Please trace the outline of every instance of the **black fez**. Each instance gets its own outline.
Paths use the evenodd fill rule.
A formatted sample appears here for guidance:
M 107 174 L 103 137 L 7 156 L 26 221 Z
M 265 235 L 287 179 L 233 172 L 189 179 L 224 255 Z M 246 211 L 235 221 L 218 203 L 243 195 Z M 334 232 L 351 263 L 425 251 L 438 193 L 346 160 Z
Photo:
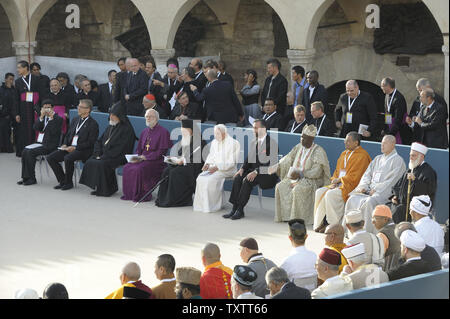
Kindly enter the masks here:
M 302 219 L 293 219 L 288 222 L 289 227 L 292 235 L 296 236 L 294 237 L 303 238 L 307 233 L 307 232 L 304 220 Z
M 66 290 L 65 286 L 59 283 L 52 283 L 47 286 L 44 291 L 43 295 L 43 299 L 69 299 L 67 290 Z
M 190 119 L 185 119 L 181 121 L 181 127 L 184 128 L 188 128 L 192 130 L 193 130 L 193 121 Z
M 250 288 L 254 284 L 257 279 L 257 275 L 255 271 L 251 268 L 247 266 L 243 265 L 238 265 L 234 267 L 233 276 L 233 277 L 238 283 L 242 285 Z

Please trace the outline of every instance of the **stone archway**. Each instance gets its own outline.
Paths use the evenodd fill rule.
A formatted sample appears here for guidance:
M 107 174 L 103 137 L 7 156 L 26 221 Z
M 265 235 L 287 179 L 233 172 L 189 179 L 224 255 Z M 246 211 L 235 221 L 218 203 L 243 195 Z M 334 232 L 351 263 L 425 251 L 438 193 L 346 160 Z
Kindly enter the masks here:
M 0 5 L 0 39 L 2 39 L 2 42 L 7 43 L 12 43 L 13 41 L 13 35 L 11 27 L 8 16 L 3 7 L 3 6 Z M 0 58 L 14 56 L 14 53 L 12 49 L 12 46 L 8 45 L 2 45 L 4 46 L 0 46 Z

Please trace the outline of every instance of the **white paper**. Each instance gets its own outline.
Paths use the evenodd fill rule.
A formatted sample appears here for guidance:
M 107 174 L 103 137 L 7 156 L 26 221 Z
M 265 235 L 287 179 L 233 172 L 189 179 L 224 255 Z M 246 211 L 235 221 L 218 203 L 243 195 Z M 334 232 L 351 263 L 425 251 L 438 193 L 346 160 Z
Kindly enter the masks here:
M 358 134 L 362 135 L 365 130 L 366 132 L 369 126 L 367 125 L 361 124 L 360 123 L 359 128 Z
M 164 157 L 164 163 L 172 164 L 173 165 L 177 165 L 178 158 L 177 157 L 165 156 Z
M 132 158 L 140 156 L 137 154 L 126 154 L 125 156 L 127 160 L 128 163 L 130 163 L 132 159 Z
M 171 110 L 173 110 L 174 106 L 175 108 L 176 102 L 176 94 L 174 93 L 172 97 L 169 102 L 169 103 L 171 106 Z
M 253 124 L 255 120 L 252 116 L 249 116 L 249 121 L 250 125 L 254 125 Z
M 43 146 L 41 145 L 43 144 L 36 143 L 34 144 L 33 144 L 26 146 L 26 149 L 35 149 Z

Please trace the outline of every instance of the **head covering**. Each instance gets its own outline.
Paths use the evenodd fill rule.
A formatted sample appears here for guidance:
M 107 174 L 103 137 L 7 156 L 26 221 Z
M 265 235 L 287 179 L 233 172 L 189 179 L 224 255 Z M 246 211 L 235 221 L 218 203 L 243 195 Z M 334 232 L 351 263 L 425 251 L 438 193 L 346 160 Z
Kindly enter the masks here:
M 154 95 L 152 94 L 149 94 L 145 95 L 145 98 L 150 101 L 155 101 L 156 99 Z
M 126 115 L 125 109 L 121 103 L 122 102 L 118 102 L 114 104 L 113 104 L 109 113 L 115 115 L 120 119 L 121 123 L 125 123 L 129 124 L 129 121 Z
M 424 145 L 420 143 L 414 142 L 411 146 L 411 150 L 417 151 L 425 156 L 428 150 L 428 148 Z
M 253 238 L 245 238 L 240 242 L 240 246 L 243 247 L 253 250 L 258 250 L 258 245 L 255 239 Z
M 319 255 L 320 260 L 329 264 L 338 266 L 341 265 L 341 255 L 337 252 L 333 250 L 328 248 L 324 248 Z
M 406 247 L 413 250 L 418 252 L 422 252 L 425 248 L 426 246 L 425 242 L 421 236 L 417 233 L 413 231 L 409 230 L 405 230 L 401 235 L 400 238 L 401 244 Z
M 176 269 L 176 278 L 177 282 L 182 283 L 198 286 L 200 283 L 201 273 L 202 275 L 201 271 L 195 268 L 191 267 L 180 267 Z
M 307 233 L 307 232 L 304 220 L 302 219 L 293 219 L 288 222 L 289 227 L 292 234 L 299 238 L 304 237 Z
M 389 207 L 385 205 L 379 205 L 377 206 L 376 206 L 373 212 L 372 216 L 376 216 L 385 217 L 391 219 L 392 219 L 392 213 Z
M 432 202 L 431 201 L 430 197 L 427 195 L 423 195 L 419 196 L 416 196 L 412 198 L 410 205 L 410 210 L 412 210 L 417 213 L 427 216 L 429 214 L 431 207 Z
M 44 291 L 43 295 L 43 299 L 69 299 L 67 290 L 66 290 L 65 286 L 59 283 L 52 283 L 47 286 Z
M 39 297 L 36 291 L 32 289 L 22 289 L 15 292 L 15 299 L 39 299 Z
M 233 278 L 240 284 L 247 287 L 252 287 L 252 286 L 255 282 L 257 279 L 257 275 L 255 271 L 251 268 L 247 266 L 243 265 L 236 265 L 234 269 L 233 274 Z
M 173 69 L 178 68 L 175 64 L 170 64 L 169 63 L 168 68 L 175 68 Z
M 363 254 L 365 254 L 365 247 L 363 243 L 359 243 L 357 244 L 351 245 L 344 248 L 341 252 L 347 260 L 350 259 L 354 258 Z
M 193 121 L 190 119 L 185 119 L 181 121 L 181 127 L 184 128 L 188 128 L 192 130 L 193 130 Z
M 45 99 L 44 101 L 43 99 L 42 106 L 48 104 L 50 104 L 53 108 L 54 104 L 53 100 L 49 99 Z
M 315 137 L 317 134 L 317 129 L 315 125 L 311 124 L 312 125 L 305 125 L 305 126 L 302 131 L 302 135 L 310 136 L 311 137 Z
M 345 217 L 345 220 L 347 224 L 351 224 L 358 223 L 364 220 L 361 211 L 356 210 L 352 210 L 347 213 Z

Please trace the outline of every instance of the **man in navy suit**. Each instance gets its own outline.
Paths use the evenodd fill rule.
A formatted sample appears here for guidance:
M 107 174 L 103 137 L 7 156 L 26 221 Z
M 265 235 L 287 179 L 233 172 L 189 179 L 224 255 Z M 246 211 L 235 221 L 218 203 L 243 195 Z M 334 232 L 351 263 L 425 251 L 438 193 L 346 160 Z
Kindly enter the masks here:
M 126 111 L 126 115 L 141 116 L 143 110 L 142 101 L 143 97 L 147 94 L 148 87 L 147 86 L 148 82 L 148 78 L 146 74 L 140 67 L 138 59 L 131 59 L 129 63 L 130 63 L 130 72 L 126 76 L 126 85 L 123 92 L 125 101 Z
M 319 78 L 319 73 L 314 70 L 308 73 L 307 77 L 307 81 L 309 85 L 308 87 L 304 89 L 302 101 L 302 105 L 305 106 L 307 114 L 306 113 L 306 118 L 309 123 L 313 118 L 311 114 L 311 104 L 318 101 L 322 102 L 323 106 L 325 107 L 324 112 L 327 113 L 326 110 L 328 103 L 328 97 L 327 92 L 325 87 L 318 82 Z
M 210 121 L 215 121 L 219 124 L 234 123 L 244 120 L 244 112 L 237 96 L 230 83 L 226 81 L 219 81 L 217 78 L 217 71 L 212 69 L 207 72 L 206 77 L 211 84 L 200 93 L 195 85 L 191 84 L 190 87 L 193 92 L 195 99 L 199 102 L 205 101 L 204 108 L 205 106 L 206 118 Z
M 268 288 L 269 288 L 272 299 L 311 299 L 310 291 L 304 288 L 298 287 L 293 283 L 289 281 L 288 276 L 286 272 L 283 268 L 277 267 L 273 267 L 267 272 L 265 277 Z
M 109 113 L 109 108 L 113 105 L 113 101 L 115 86 L 117 72 L 114 70 L 110 70 L 108 73 L 108 79 L 109 79 L 108 83 L 100 84 L 99 87 L 99 94 L 100 96 L 98 105 L 99 107 L 99 111 L 103 112 L 104 113 Z

